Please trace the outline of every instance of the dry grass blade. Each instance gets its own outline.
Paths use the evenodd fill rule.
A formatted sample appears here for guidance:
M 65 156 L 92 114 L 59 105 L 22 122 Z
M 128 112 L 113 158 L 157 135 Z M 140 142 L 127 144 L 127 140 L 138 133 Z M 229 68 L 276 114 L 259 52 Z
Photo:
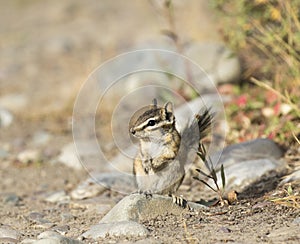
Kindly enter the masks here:
M 298 144 L 300 145 L 300 141 L 297 137 L 293 131 L 291 131 L 293 136 Z
M 273 203 L 283 205 L 289 207 L 300 208 L 300 196 L 292 195 L 289 196 L 280 198 L 270 199 L 270 201 L 275 202 Z
M 255 77 L 251 77 L 250 80 L 252 82 L 258 86 L 271 91 L 274 93 L 281 99 L 285 102 L 289 104 L 297 114 L 299 117 L 300 115 L 300 108 L 290 100 L 290 98 L 283 95 L 278 91 L 273 88 L 267 84 L 254 78 Z

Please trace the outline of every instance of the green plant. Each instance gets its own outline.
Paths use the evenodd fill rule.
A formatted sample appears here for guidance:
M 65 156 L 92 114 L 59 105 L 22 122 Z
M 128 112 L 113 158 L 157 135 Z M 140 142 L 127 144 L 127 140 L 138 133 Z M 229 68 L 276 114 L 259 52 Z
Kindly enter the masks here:
M 298 139 L 300 126 L 300 30 L 300 1 L 296 0 L 243 0 L 239 1 L 231 0 L 214 0 L 210 2 L 217 11 L 222 19 L 222 32 L 224 39 L 232 49 L 239 53 L 244 66 L 243 78 L 250 81 L 254 84 L 266 90 L 255 90 L 266 95 L 270 91 L 276 95 L 277 102 L 291 108 L 288 114 L 290 123 L 283 122 L 278 128 L 274 123 L 284 121 L 285 112 L 276 114 L 279 119 L 273 123 L 267 121 L 267 126 L 266 131 L 274 131 L 276 128 L 276 139 L 282 143 L 286 142 L 288 145 L 292 138 Z M 265 107 L 271 104 L 264 103 Z
M 268 199 L 276 204 L 278 204 L 283 205 L 289 207 L 300 208 L 300 198 L 299 193 L 295 192 L 293 190 L 291 185 L 289 185 L 285 191 L 284 189 L 284 192 L 285 196 L 274 198 L 270 198 Z
M 220 170 L 222 182 L 222 189 L 218 184 L 218 180 L 216 171 L 210 157 L 207 156 L 207 153 L 205 147 L 200 141 L 198 151 L 197 153 L 198 155 L 204 163 L 209 172 L 208 174 L 203 171 L 200 169 L 196 169 L 196 171 L 206 178 L 211 179 L 212 179 L 214 183 L 214 187 L 212 186 L 206 181 L 198 176 L 192 177 L 195 179 L 199 181 L 205 185 L 218 194 L 218 199 L 221 205 L 225 204 L 224 196 L 223 198 L 225 186 L 226 183 L 225 174 L 224 168 L 222 163 Z

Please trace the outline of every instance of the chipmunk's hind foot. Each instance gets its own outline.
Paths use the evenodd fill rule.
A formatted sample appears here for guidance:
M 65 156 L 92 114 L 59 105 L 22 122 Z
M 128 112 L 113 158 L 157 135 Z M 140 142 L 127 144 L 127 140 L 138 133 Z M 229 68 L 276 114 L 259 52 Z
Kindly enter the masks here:
M 192 210 L 192 209 L 189 205 L 187 200 L 182 197 L 184 196 L 177 196 L 172 194 L 171 196 L 172 198 L 173 204 L 175 204 L 184 209 Z

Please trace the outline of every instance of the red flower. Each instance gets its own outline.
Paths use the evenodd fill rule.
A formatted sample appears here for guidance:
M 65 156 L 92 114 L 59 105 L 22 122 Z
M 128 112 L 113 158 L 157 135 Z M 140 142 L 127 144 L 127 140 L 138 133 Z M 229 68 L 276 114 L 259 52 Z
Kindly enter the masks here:
M 245 106 L 247 102 L 247 96 L 246 95 L 242 95 L 238 97 L 236 101 L 236 104 L 240 107 L 245 107 Z

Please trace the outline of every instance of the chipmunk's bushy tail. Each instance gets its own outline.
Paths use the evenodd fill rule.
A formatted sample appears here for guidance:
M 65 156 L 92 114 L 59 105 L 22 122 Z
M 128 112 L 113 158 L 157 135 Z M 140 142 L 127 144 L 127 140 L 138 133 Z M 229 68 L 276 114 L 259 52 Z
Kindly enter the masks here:
M 198 125 L 200 140 L 205 137 L 208 133 L 211 126 L 213 122 L 214 117 L 214 113 L 211 112 L 211 109 L 204 109 L 204 110 L 199 113 L 201 114 L 198 114 L 195 116 L 196 120 L 197 123 L 198 121 Z
M 184 128 L 181 134 L 182 140 L 186 149 L 194 148 L 198 147 L 199 143 L 199 141 L 203 139 L 208 133 L 210 130 L 213 120 L 215 114 L 211 112 L 211 109 L 209 109 L 205 108 L 205 109 L 200 110 L 200 112 L 198 113 L 190 124 Z

